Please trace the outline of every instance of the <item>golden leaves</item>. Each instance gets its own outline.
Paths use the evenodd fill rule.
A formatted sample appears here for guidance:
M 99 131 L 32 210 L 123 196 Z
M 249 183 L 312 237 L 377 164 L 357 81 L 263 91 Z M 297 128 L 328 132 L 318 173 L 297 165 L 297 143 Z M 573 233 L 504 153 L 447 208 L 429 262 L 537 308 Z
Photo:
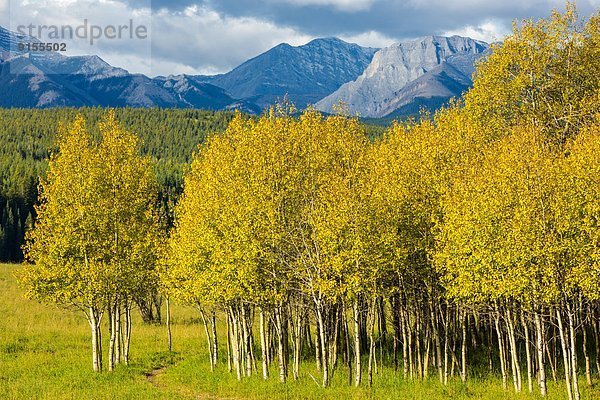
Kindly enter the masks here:
M 102 307 L 108 296 L 119 294 L 130 296 L 137 291 L 150 289 L 156 282 L 153 271 L 160 243 L 157 219 L 154 213 L 156 185 L 148 159 L 139 156 L 136 136 L 123 130 L 115 120 L 113 112 L 109 112 L 100 124 L 102 139 L 99 143 L 93 141 L 87 131 L 84 118 L 79 117 L 59 134 L 59 152 L 52 156 L 47 177 L 42 183 L 40 204 L 37 209 L 38 219 L 34 229 L 28 233 L 25 253 L 28 261 L 22 281 L 31 295 L 48 301 Z

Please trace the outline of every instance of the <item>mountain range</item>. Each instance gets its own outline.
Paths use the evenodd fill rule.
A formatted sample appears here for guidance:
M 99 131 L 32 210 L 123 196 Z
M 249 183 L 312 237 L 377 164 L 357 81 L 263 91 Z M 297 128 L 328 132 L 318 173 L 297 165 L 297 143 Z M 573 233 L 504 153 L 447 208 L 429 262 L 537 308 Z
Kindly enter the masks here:
M 316 39 L 302 46 L 279 45 L 243 63 L 229 72 L 213 76 L 178 75 L 149 77 L 112 66 L 97 56 L 66 56 L 56 52 L 30 52 L 17 50 L 17 42 L 37 42 L 35 38 L 19 35 L 0 27 L 0 107 L 48 107 L 79 106 L 203 108 L 217 110 L 237 109 L 258 115 L 265 108 L 286 97 L 300 109 L 312 104 L 319 110 L 329 113 L 333 112 L 336 104 L 344 102 L 352 113 L 374 118 L 394 116 L 401 117 L 417 113 L 420 107 L 435 109 L 470 87 L 475 62 L 490 50 L 486 43 L 467 38 L 431 36 L 395 44 L 383 49 L 364 47 L 334 38 Z
M 303 46 L 294 47 L 287 44 L 281 44 L 262 54 L 245 62 L 230 72 L 216 77 L 209 82 L 222 88 L 235 97 L 248 99 L 263 107 L 271 105 L 286 94 L 298 108 L 304 108 L 309 104 L 313 104 L 333 92 L 346 82 L 356 79 L 367 67 L 378 49 L 362 47 L 358 45 L 348 43 L 336 38 L 316 39 Z

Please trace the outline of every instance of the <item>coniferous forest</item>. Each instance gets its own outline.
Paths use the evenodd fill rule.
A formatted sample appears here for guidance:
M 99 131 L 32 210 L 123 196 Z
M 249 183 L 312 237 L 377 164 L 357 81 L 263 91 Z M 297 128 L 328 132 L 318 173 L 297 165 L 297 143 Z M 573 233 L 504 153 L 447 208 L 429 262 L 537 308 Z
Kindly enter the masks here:
M 334 376 L 343 375 L 349 386 L 373 386 L 375 375 L 393 369 L 395 378 L 410 381 L 435 380 L 442 386 L 455 379 L 466 380 L 497 376 L 507 393 L 528 392 L 548 396 L 549 381 L 561 382 L 566 398 L 579 400 L 582 387 L 597 384 L 600 371 L 600 14 L 582 23 L 571 6 L 541 22 L 524 21 L 477 66 L 473 89 L 434 115 L 393 125 L 380 135 L 340 109 L 340 115 L 326 116 L 310 109 L 298 115 L 292 104 L 280 104 L 259 117 L 188 110 L 5 110 L 0 113 L 2 134 L 2 256 L 8 259 L 26 258 L 18 280 L 30 299 L 76 309 L 89 321 L 93 370 L 98 372 L 131 362 L 130 343 L 136 340 L 131 314 L 136 305 L 146 317 L 174 303 L 195 307 L 206 342 L 202 345 L 211 370 L 226 369 L 240 381 L 256 375 L 283 383 L 300 379 L 313 364 L 320 375 L 311 377 L 319 386 L 330 387 Z M 169 345 L 174 339 L 167 321 Z
M 35 217 L 34 206 L 37 202 L 39 178 L 46 173 L 48 156 L 56 150 L 57 134 L 60 125 L 73 121 L 77 115 L 82 115 L 91 134 L 95 136 L 99 134 L 97 123 L 106 112 L 100 108 L 82 108 L 78 109 L 58 108 L 54 109 L 0 109 L 0 261 L 20 261 L 23 257 L 21 249 L 25 231 Z M 161 190 L 161 199 L 166 207 L 181 190 L 183 171 L 189 163 L 193 153 L 209 134 L 224 131 L 234 113 L 196 110 L 122 108 L 115 110 L 116 117 L 124 128 L 140 136 L 140 151 L 151 158 Z
M 0 262 L 14 262 L 23 260 L 22 246 L 26 229 L 30 227 L 35 216 L 34 206 L 37 202 L 39 178 L 46 173 L 48 159 L 52 151 L 56 151 L 58 126 L 66 124 L 80 114 L 84 117 L 91 134 L 95 136 L 99 134 L 97 123 L 106 112 L 101 108 L 58 108 L 54 109 L 0 109 Z M 172 222 L 172 207 L 182 190 L 183 174 L 199 144 L 212 134 L 223 132 L 234 116 L 233 112 L 180 109 L 155 109 L 121 108 L 115 110 L 116 117 L 125 129 L 136 133 L 140 139 L 140 151 L 151 158 L 160 188 L 159 202 L 166 217 Z M 367 127 L 370 137 L 379 136 L 385 128 L 371 125 Z

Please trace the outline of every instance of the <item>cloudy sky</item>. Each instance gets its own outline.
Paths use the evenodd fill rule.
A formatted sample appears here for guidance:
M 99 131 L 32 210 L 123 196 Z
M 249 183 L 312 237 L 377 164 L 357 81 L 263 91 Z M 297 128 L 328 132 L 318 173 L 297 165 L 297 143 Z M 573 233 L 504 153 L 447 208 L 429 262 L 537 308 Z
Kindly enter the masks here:
M 146 38 L 124 36 L 119 39 L 98 38 L 92 46 L 88 38 L 52 40 L 68 42 L 68 54 L 96 54 L 114 65 L 153 76 L 184 73 L 211 74 L 224 72 L 282 42 L 300 46 L 314 38 L 335 36 L 364 46 L 381 47 L 399 41 L 432 34 L 446 35 L 459 34 L 487 41 L 501 40 L 510 30 L 514 19 L 547 17 L 553 9 L 564 10 L 565 0 L 256 0 L 0 0 L 0 25 L 14 31 L 20 26 L 71 26 L 75 28 L 85 23 L 103 28 L 113 25 L 145 26 L 149 32 Z M 587 16 L 600 8 L 600 0 L 576 0 L 580 15 Z

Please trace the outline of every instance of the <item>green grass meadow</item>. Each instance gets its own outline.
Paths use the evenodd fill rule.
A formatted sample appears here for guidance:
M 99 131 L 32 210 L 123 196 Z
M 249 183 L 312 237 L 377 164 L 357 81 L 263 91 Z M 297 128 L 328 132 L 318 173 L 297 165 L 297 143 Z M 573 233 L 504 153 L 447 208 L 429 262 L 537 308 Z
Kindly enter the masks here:
M 320 399 L 421 399 L 425 400 L 446 399 L 536 399 L 540 395 L 516 394 L 511 390 L 502 391 L 500 379 L 480 380 L 471 377 L 465 385 L 457 379 L 445 387 L 439 384 L 434 376 L 426 382 L 415 382 L 403 379 L 391 369 L 384 369 L 374 376 L 374 388 L 348 386 L 346 369 L 340 366 L 335 373 L 331 388 L 324 389 L 318 386 L 310 375 L 320 380 L 313 362 L 302 366 L 300 381 L 281 384 L 277 380 L 275 366 L 271 368 L 273 377 L 264 382 L 258 374 L 237 383 L 235 376 L 227 372 L 224 336 L 221 342 L 221 362 L 216 371 L 211 374 L 203 330 L 196 312 L 192 309 L 174 305 L 172 314 L 173 352 L 168 353 L 166 327 L 157 325 L 144 325 L 136 313 L 131 348 L 132 363 L 128 366 L 119 365 L 114 372 L 92 373 L 89 326 L 82 313 L 39 304 L 24 298 L 23 293 L 16 283 L 15 274 L 20 267 L 16 265 L 0 265 L 0 399 Z M 549 381 L 549 399 L 562 399 L 566 397 L 562 384 Z M 600 399 L 600 388 L 586 388 L 582 378 L 582 399 Z M 106 350 L 107 332 L 106 327 L 103 331 Z

